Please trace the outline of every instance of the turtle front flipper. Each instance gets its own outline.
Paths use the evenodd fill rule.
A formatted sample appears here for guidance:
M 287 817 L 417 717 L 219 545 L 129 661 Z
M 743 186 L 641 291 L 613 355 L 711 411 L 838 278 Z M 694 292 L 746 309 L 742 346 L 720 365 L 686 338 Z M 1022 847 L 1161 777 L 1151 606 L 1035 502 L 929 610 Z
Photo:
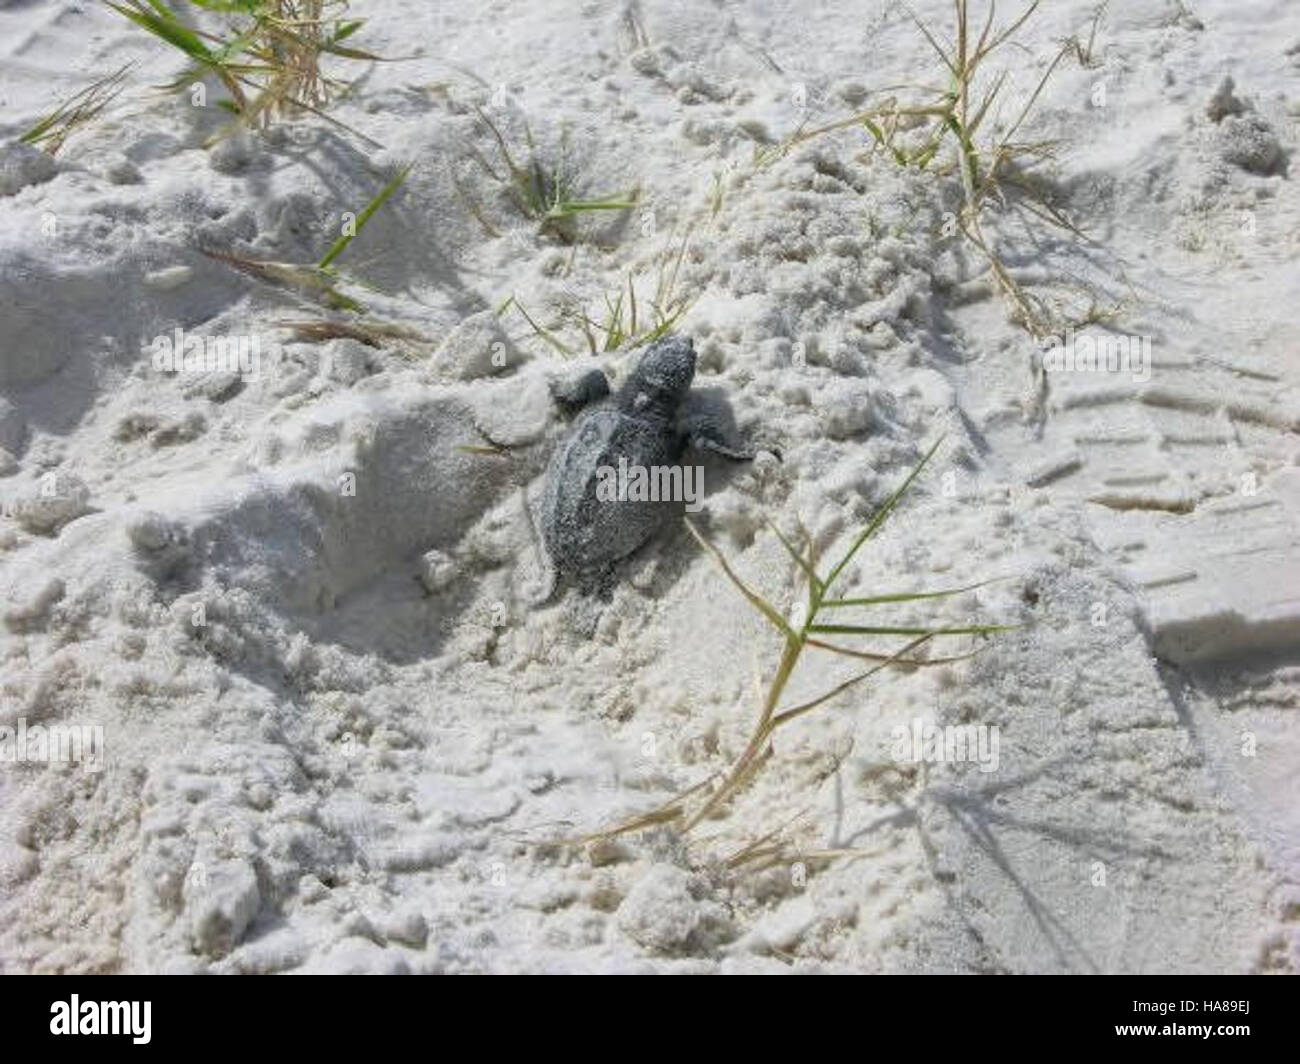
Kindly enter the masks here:
M 690 447 L 698 451 L 707 451 L 735 461 L 752 461 L 756 456 L 757 452 L 753 450 L 744 450 L 731 446 L 721 439 L 703 432 L 696 432 L 688 437 L 688 443 Z
M 553 381 L 550 386 L 552 395 L 556 402 L 567 414 L 572 415 L 586 406 L 608 397 L 611 393 L 608 379 L 600 369 L 591 369 L 579 374 Z
M 734 461 L 753 461 L 761 451 L 772 454 L 778 461 L 782 460 L 781 452 L 775 447 L 767 446 L 753 449 L 737 446 L 728 439 L 728 434 L 718 419 L 697 414 L 684 420 L 680 428 L 684 444 L 697 451 L 713 453 Z

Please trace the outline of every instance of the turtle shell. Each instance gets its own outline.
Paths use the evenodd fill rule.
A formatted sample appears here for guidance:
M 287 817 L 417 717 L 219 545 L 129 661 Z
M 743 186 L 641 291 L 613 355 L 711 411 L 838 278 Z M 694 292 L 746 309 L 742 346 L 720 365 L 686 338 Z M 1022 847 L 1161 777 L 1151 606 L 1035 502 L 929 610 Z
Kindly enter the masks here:
M 576 572 L 606 568 L 644 544 L 680 506 L 671 502 L 616 497 L 620 469 L 630 472 L 639 467 L 648 471 L 675 467 L 681 451 L 672 424 L 659 418 L 638 418 L 607 404 L 581 414 L 568 438 L 558 446 L 550 461 L 541 515 L 543 537 L 557 571 Z

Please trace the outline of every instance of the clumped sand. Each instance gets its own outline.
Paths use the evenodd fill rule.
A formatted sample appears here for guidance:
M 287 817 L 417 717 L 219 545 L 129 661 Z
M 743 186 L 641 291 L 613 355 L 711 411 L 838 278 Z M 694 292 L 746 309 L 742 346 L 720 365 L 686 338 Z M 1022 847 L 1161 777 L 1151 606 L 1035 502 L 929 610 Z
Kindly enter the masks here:
M 1060 141 L 1051 192 L 1092 244 L 999 213 L 989 224 L 1017 275 L 1123 307 L 1110 332 L 1147 341 L 1148 372 L 1035 373 L 1039 345 L 1010 320 L 978 254 L 944 223 L 961 204 L 957 179 L 898 167 L 853 129 L 753 162 L 799 129 L 836 121 L 886 85 L 943 81 L 935 56 L 902 8 L 882 3 L 448 5 L 357 1 L 365 48 L 406 61 L 375 65 L 330 112 L 384 149 L 313 119 L 215 141 L 224 113 L 148 90 L 178 69 L 174 58 L 96 4 L 0 3 L 0 727 L 100 726 L 103 765 L 0 763 L 0 970 L 7 972 L 784 972 L 1294 972 L 1300 963 L 1300 448 L 1297 146 L 1300 10 L 1282 0 L 1115 3 L 1099 27 L 1090 66 L 1061 62 L 1026 123 L 1025 139 Z M 765 522 L 806 524 L 823 555 L 842 550 L 941 433 L 946 441 L 901 508 L 846 573 L 846 595 L 991 583 L 960 597 L 879 609 L 885 623 L 1016 624 L 960 663 L 882 674 L 778 734 L 771 758 L 731 812 L 682 840 L 664 829 L 577 851 L 555 844 L 644 812 L 727 767 L 743 746 L 780 646 L 680 524 L 628 562 L 610 602 L 531 604 L 546 569 L 527 513 L 564 422 L 549 384 L 578 365 L 625 374 L 634 353 L 560 356 L 507 300 L 584 352 L 565 306 L 597 313 L 632 273 L 644 308 L 666 263 L 691 303 L 678 325 L 700 354 L 696 385 L 727 397 L 742 437 L 780 449 L 745 467 L 706 458 L 702 530 L 747 580 L 788 610 L 802 594 L 797 571 Z M 339 262 L 375 315 L 405 330 L 391 343 L 297 335 L 282 322 L 321 319 L 320 307 L 203 252 L 312 263 L 401 162 L 415 169 Z M 569 244 L 521 215 L 473 157 L 495 158 L 479 107 L 510 141 L 569 156 L 588 197 L 639 191 L 635 210 L 580 217 Z M 12 141 L 55 103 L 133 58 L 128 90 L 52 159 Z M 1034 15 L 1008 53 L 1010 120 L 1064 37 L 1087 32 L 1093 5 L 1063 0 Z M 925 725 L 997 728 L 997 764 L 899 762 L 894 737 Z M 176 373 L 155 366 L 156 338 L 190 335 L 258 361 Z M 834 861 L 729 869 L 721 859 L 775 830 L 791 848 L 853 851 Z M 851 661 L 808 654 L 789 696 L 809 699 L 853 673 Z M 930 0 L 916 11 L 945 33 L 951 6 Z

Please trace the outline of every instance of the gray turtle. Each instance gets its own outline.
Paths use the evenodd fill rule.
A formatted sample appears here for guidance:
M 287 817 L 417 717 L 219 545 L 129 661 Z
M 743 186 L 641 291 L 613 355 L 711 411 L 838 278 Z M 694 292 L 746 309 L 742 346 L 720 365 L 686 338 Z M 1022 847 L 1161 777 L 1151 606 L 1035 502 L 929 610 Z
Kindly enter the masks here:
M 609 469 L 678 467 L 687 445 L 740 461 L 753 459 L 754 452 L 735 448 L 724 439 L 720 417 L 691 398 L 696 356 L 691 339 L 669 336 L 650 345 L 625 383 L 612 395 L 605 375 L 596 369 L 553 390 L 557 401 L 571 413 L 586 406 L 552 456 L 542 500 L 540 519 L 542 536 L 554 568 L 555 582 L 542 601 L 550 598 L 562 577 L 577 577 L 582 590 L 607 590 L 613 566 L 648 541 L 675 511 L 672 502 L 608 498 Z

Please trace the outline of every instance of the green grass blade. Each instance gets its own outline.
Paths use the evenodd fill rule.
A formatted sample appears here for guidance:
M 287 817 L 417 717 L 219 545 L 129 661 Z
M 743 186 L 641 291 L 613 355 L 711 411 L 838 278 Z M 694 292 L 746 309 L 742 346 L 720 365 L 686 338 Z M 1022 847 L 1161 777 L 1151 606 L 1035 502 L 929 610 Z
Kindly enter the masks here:
M 205 65 L 217 66 L 217 58 L 207 47 L 196 33 L 183 24 L 177 15 L 157 0 L 150 0 L 151 11 L 139 6 L 129 7 L 110 0 L 105 0 L 108 6 L 160 39 Z
M 527 312 L 522 303 L 512 296 L 513 304 L 535 332 L 539 336 L 565 356 L 571 356 L 574 352 L 551 333 L 538 325 Z
M 765 520 L 765 522 L 786 550 L 790 556 L 805 574 L 814 588 L 820 590 L 821 582 L 810 560 L 803 557 L 784 535 L 776 524 L 770 520 Z
M 909 667 L 924 667 L 954 663 L 976 657 L 975 651 L 963 654 L 922 660 L 910 658 L 899 658 L 894 654 L 865 650 L 857 650 L 810 637 L 806 642 L 808 646 L 860 660 L 885 661 Z
M 774 715 L 767 728 L 768 735 L 781 725 L 814 709 L 893 664 L 926 642 L 931 638 L 931 633 L 926 632 L 910 642 L 889 658 L 872 668 L 838 685 L 818 698 Z
M 902 592 L 859 598 L 828 600 L 822 602 L 823 608 L 841 608 L 853 606 L 866 606 L 879 604 L 941 598 L 955 596 L 996 582 L 995 578 L 959 588 L 928 592 Z
M 711 555 L 726 575 L 746 599 L 775 627 L 790 641 L 797 641 L 800 637 L 790 626 L 782 615 L 765 599 L 749 588 L 734 572 L 724 556 L 697 530 L 694 524 L 689 518 L 685 518 L 685 522 L 691 534 L 702 547 Z
M 909 10 L 908 13 L 917 26 L 953 76 L 957 78 L 957 72 L 953 61 L 945 50 L 938 42 L 924 22 L 914 13 Z
M 341 41 L 352 35 L 359 30 L 364 23 L 364 20 L 357 19 L 342 23 L 330 38 L 330 43 L 336 43 Z
M 902 635 L 911 636 L 923 634 L 938 635 L 983 634 L 1014 630 L 1019 626 L 1012 625 L 993 625 L 928 628 L 897 626 L 871 626 L 810 624 L 806 631 L 822 634 Z
M 621 288 L 616 301 L 612 304 L 607 294 L 605 298 L 607 310 L 609 315 L 604 346 L 606 352 L 617 350 L 624 335 L 621 327 L 622 317 L 623 293 Z
M 626 210 L 635 207 L 635 200 L 608 200 L 570 201 L 554 201 L 545 213 L 545 218 L 556 219 L 568 217 L 579 213 L 608 210 Z
M 879 528 L 925 466 L 936 452 L 943 440 L 942 435 L 912 470 L 904 481 L 877 513 L 867 527 L 858 537 L 848 552 L 834 568 L 824 582 L 824 588 L 829 589 L 860 548 Z
M 327 268 L 349 245 L 360 233 L 370 219 L 401 186 L 413 168 L 413 163 L 408 163 L 398 169 L 381 190 L 359 214 L 352 232 L 343 234 L 338 238 L 318 264 L 321 269 Z
M 122 82 L 127 72 L 135 63 L 129 62 L 110 74 L 104 76 L 76 93 L 18 137 L 19 142 L 34 145 L 47 138 L 60 145 L 75 127 L 91 120 L 122 90 Z

